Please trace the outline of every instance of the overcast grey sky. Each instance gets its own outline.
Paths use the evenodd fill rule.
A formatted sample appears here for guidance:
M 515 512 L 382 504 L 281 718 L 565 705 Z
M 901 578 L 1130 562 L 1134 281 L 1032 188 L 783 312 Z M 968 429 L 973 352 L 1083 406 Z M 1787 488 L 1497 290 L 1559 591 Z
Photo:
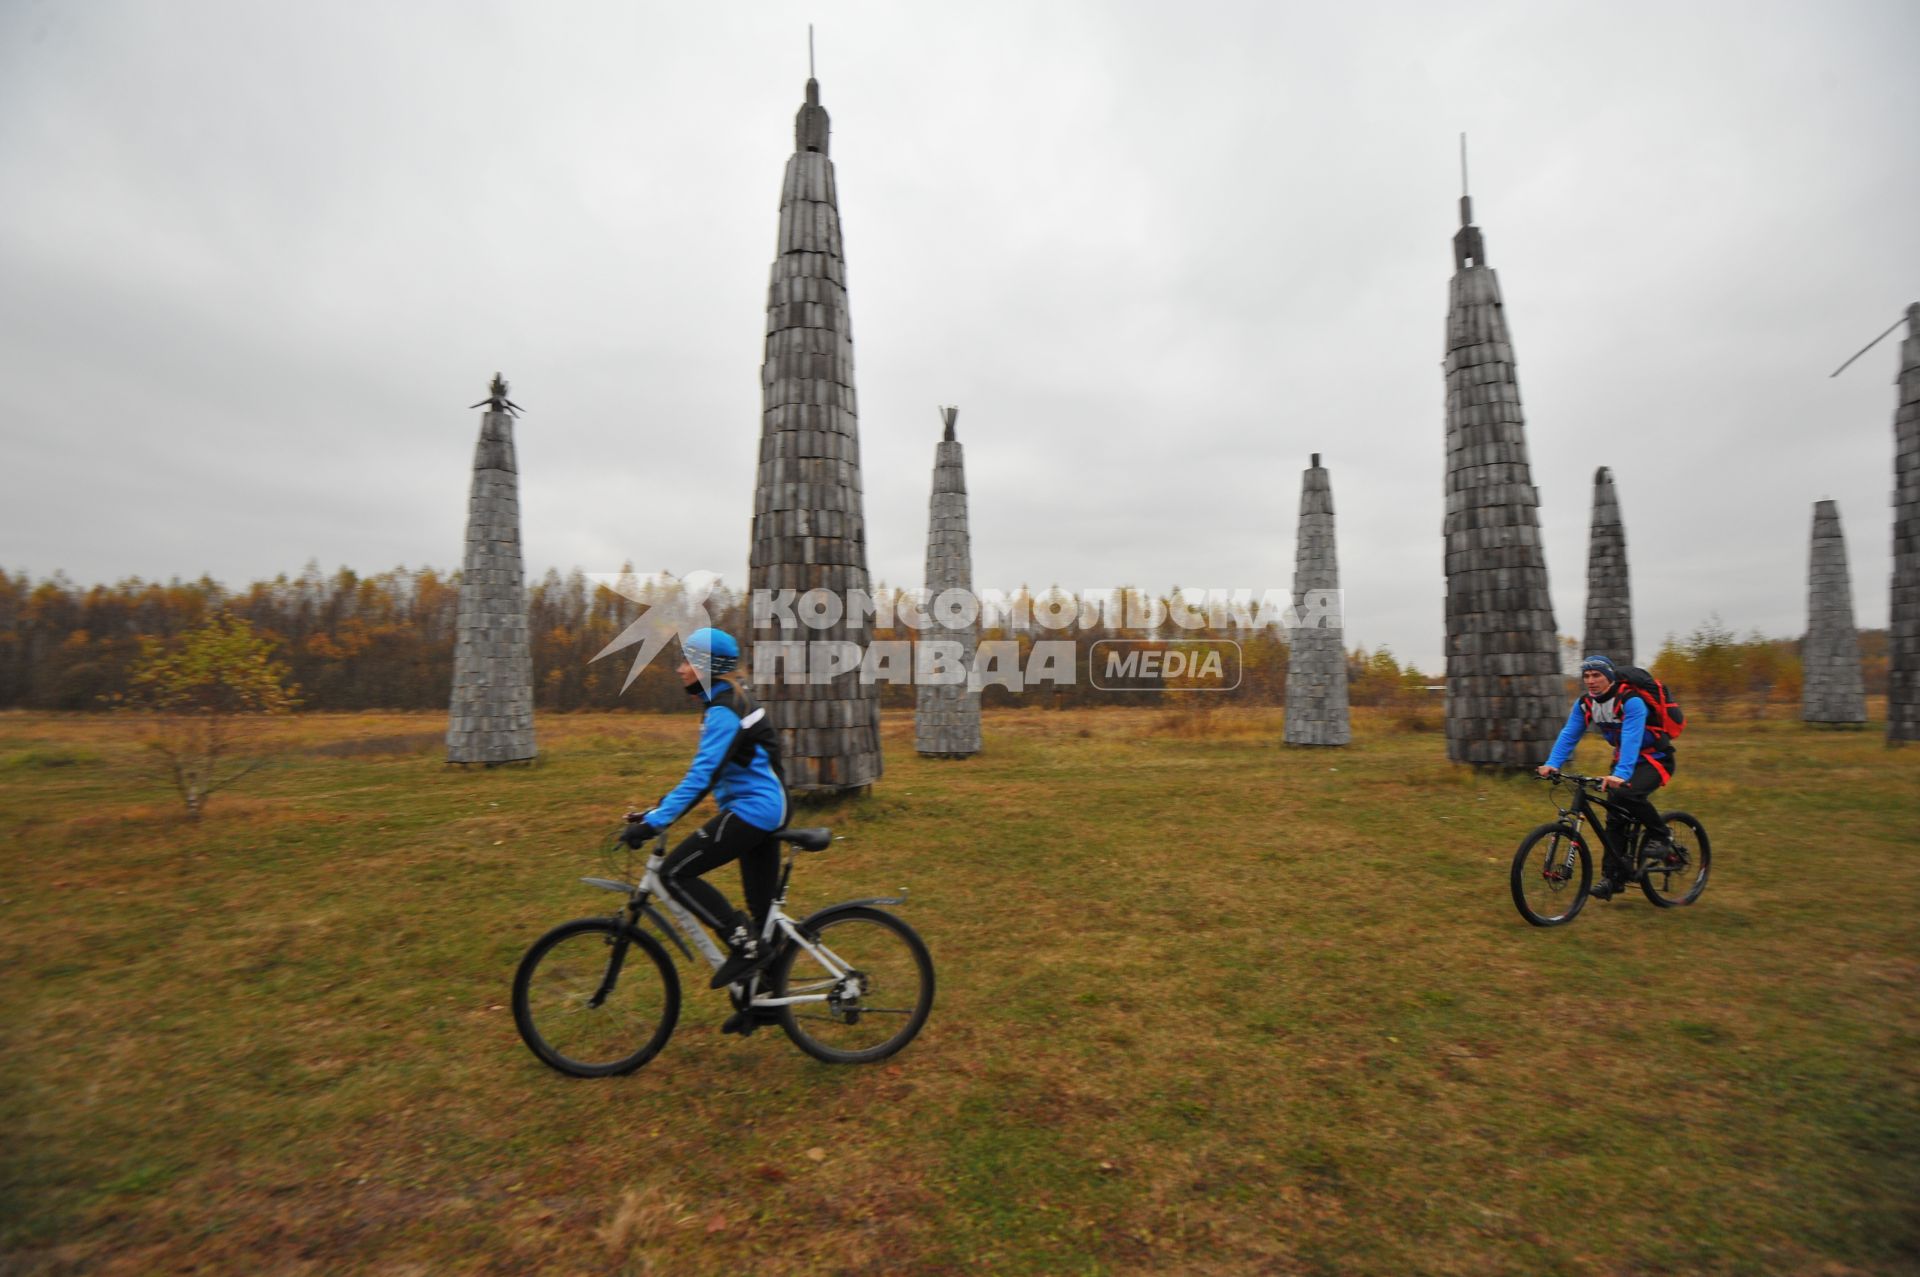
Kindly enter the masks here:
M 979 585 L 1288 587 L 1301 470 L 1316 450 L 1331 468 L 1351 639 L 1440 668 L 1442 644 L 1443 325 L 1459 184 L 1457 133 L 1470 134 L 1473 198 L 1512 323 L 1560 630 L 1580 632 L 1592 471 L 1607 462 L 1619 477 L 1642 651 L 1716 613 L 1737 630 L 1800 633 L 1812 502 L 1839 500 L 1862 626 L 1887 622 L 1895 346 L 1891 338 L 1836 381 L 1826 374 L 1920 297 L 1920 8 L 1911 1 L 1588 5 L 968 4 L 711 5 L 7 0 L 0 8 L 0 379 L 6 395 L 0 565 L 87 582 L 209 574 L 234 586 L 303 567 L 458 566 L 477 414 L 467 410 L 497 368 L 513 382 L 528 570 L 711 569 L 743 584 L 757 441 L 765 288 L 812 20 L 839 181 L 856 349 L 871 569 L 889 584 L 918 584 L 939 403 L 961 405 Z

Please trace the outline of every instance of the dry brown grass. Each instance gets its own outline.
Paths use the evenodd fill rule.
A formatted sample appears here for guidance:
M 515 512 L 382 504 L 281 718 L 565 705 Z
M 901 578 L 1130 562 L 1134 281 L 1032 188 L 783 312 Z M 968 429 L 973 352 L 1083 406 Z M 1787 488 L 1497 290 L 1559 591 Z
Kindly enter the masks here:
M 1550 814 L 1542 787 L 1449 768 L 1437 737 L 1397 731 L 1390 710 L 1357 711 L 1349 750 L 1282 749 L 1280 711 L 1142 709 L 992 714 L 986 755 L 964 762 L 918 760 L 905 714 L 886 720 L 887 777 L 870 795 L 825 814 L 846 840 L 799 871 L 796 907 L 905 886 L 942 980 L 928 1031 L 892 1063 L 839 1070 L 805 1059 L 775 1032 L 722 1039 L 720 998 L 693 986 L 676 1039 L 640 1075 L 592 1084 L 550 1074 L 519 1045 L 504 1005 L 513 962 L 540 930 L 606 903 L 574 883 L 623 809 L 652 799 L 685 761 L 693 721 L 632 715 L 543 716 L 538 767 L 447 771 L 433 752 L 381 745 L 436 737 L 431 715 L 308 715 L 277 726 L 274 766 L 194 826 L 177 818 L 124 726 L 106 718 L 0 715 L 0 819 L 9 852 L 0 917 L 4 1265 L 19 1272 L 1025 1272 L 1358 1273 L 1903 1272 L 1920 1256 L 1915 901 L 1920 754 L 1780 720 L 1706 722 L 1689 740 L 1675 802 L 1701 812 L 1716 836 L 1716 877 L 1699 907 L 1663 913 L 1633 898 L 1551 933 L 1524 928 L 1506 900 L 1506 859 L 1521 833 Z

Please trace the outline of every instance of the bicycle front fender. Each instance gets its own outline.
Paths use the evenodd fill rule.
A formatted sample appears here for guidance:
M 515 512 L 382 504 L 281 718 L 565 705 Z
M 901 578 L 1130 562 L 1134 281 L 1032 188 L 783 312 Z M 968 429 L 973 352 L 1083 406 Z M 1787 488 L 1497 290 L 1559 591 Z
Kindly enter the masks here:
M 904 893 L 898 896 L 873 897 L 854 899 L 838 902 L 818 910 L 809 916 L 809 920 L 841 909 L 865 906 L 890 905 L 899 905 L 907 903 L 907 897 Z
M 694 956 L 677 931 L 657 909 L 649 903 L 642 906 L 641 917 L 653 923 L 663 937 L 677 948 L 690 962 Z M 583 877 L 580 882 L 596 888 L 630 894 L 636 889 L 632 885 L 617 880 L 594 877 Z

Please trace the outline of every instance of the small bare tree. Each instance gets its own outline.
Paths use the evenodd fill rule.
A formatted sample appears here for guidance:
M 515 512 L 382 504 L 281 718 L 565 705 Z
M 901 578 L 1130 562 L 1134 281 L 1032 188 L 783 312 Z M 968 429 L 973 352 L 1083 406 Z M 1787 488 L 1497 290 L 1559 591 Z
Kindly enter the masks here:
M 288 668 L 273 659 L 271 640 L 256 633 L 245 620 L 229 615 L 217 615 L 170 646 L 152 638 L 141 639 L 142 655 L 131 672 L 130 703 L 151 715 L 149 746 L 165 759 L 170 776 L 192 819 L 199 819 L 210 796 L 259 768 L 263 759 L 250 756 L 263 716 L 286 713 L 298 703 L 287 683 Z

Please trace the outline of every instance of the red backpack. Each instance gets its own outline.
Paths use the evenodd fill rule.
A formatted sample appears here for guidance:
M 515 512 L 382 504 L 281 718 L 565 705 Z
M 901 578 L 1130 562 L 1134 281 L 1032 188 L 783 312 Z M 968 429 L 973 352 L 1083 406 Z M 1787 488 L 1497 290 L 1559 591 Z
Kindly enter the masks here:
M 1623 694 L 1634 694 L 1647 705 L 1648 729 L 1670 741 L 1683 733 L 1686 723 L 1685 714 L 1669 687 L 1646 669 L 1629 666 L 1617 671 L 1617 678 Z

